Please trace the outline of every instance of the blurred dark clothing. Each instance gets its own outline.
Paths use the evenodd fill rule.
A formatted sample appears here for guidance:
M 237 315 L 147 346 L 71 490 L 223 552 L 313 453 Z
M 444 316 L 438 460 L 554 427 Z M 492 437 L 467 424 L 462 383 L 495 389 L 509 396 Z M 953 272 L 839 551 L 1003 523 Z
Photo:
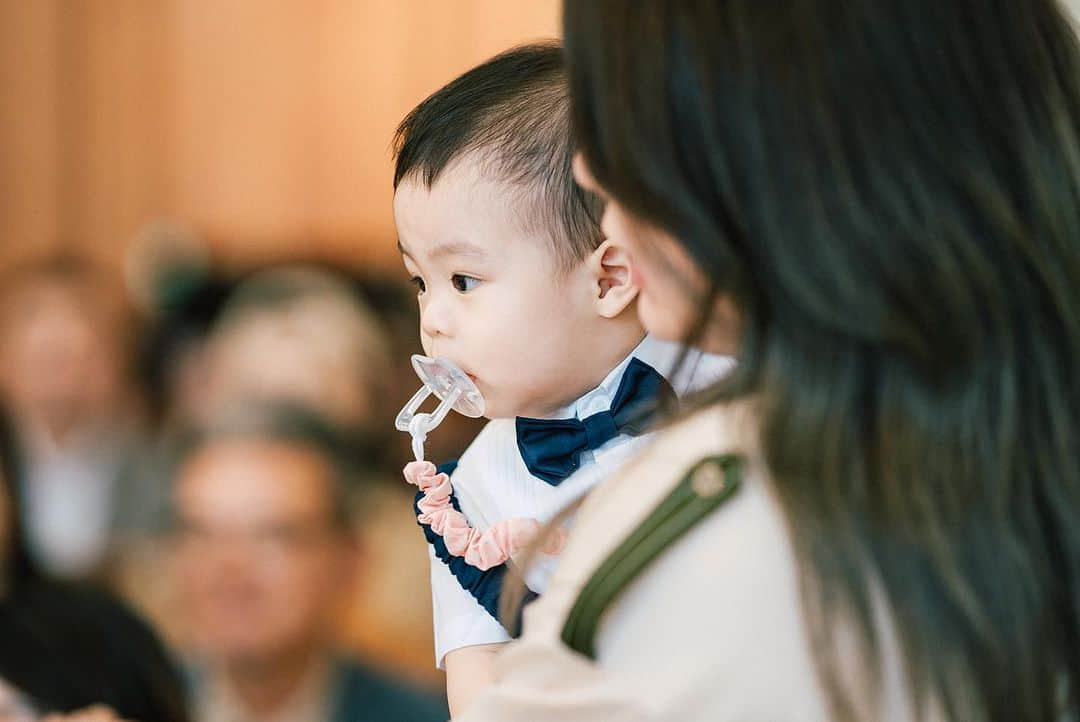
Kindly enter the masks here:
M 111 594 L 88 586 L 39 582 L 20 585 L 0 602 L 0 678 L 28 699 L 38 713 L 67 713 L 101 703 L 110 707 L 123 719 L 159 722 L 187 722 L 188 718 L 182 675 L 149 625 Z
M 450 718 L 445 702 L 432 694 L 415 689 L 353 659 L 339 656 L 331 660 L 328 672 L 303 689 L 297 691 L 280 712 L 270 717 L 258 717 L 244 711 L 219 683 L 209 680 L 206 671 L 193 668 L 190 674 L 190 690 L 196 722 L 216 722 L 227 719 L 231 722 L 250 722 L 271 720 L 278 722 L 444 722 Z

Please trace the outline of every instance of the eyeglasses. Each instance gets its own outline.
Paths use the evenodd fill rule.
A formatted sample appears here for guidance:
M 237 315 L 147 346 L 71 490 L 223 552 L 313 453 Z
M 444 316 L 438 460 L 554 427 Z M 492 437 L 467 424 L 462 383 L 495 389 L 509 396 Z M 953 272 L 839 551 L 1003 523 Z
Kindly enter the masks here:
M 331 536 L 333 528 L 327 521 L 310 520 L 259 525 L 243 528 L 215 528 L 191 522 L 181 521 L 176 528 L 177 538 L 183 545 L 196 550 L 214 551 L 235 544 L 247 545 L 266 556 L 283 557 L 313 547 Z

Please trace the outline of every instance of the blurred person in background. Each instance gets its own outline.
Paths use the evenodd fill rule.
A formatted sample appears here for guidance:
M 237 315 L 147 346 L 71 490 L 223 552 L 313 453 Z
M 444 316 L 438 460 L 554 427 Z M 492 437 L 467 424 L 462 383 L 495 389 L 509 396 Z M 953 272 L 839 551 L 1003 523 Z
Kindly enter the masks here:
M 238 282 L 221 306 L 205 344 L 200 344 L 198 376 L 202 383 L 181 385 L 177 388 L 197 389 L 197 394 L 177 393 L 187 417 L 198 417 L 246 401 L 286 401 L 316 409 L 349 435 L 358 460 L 396 482 L 401 459 L 409 453 L 408 437 L 393 431 L 394 415 L 420 383 L 408 363 L 409 353 L 421 351 L 415 339 L 416 315 L 411 288 L 406 283 L 390 284 L 372 279 L 358 280 L 337 269 L 312 265 L 283 265 L 261 270 Z M 431 441 L 432 453 L 454 459 L 480 428 L 470 419 L 453 414 Z M 174 418 L 183 416 L 174 409 Z
M 406 361 L 408 352 L 393 334 L 393 304 L 383 303 L 378 313 L 367 299 L 379 299 L 378 288 L 359 283 L 339 269 L 310 265 L 285 265 L 259 270 L 240 281 L 225 302 L 202 350 L 203 392 L 189 416 L 208 416 L 245 403 L 286 402 L 317 411 L 348 438 L 349 452 L 359 475 L 373 482 L 365 497 L 366 523 L 359 532 L 365 545 L 364 578 L 374 580 L 353 594 L 341 625 L 343 641 L 374 656 L 420 683 L 440 681 L 434 673 L 419 670 L 418 660 L 426 657 L 430 648 L 430 601 L 420 592 L 428 583 L 412 564 L 425 550 L 415 545 L 415 519 L 399 513 L 406 489 L 398 481 L 399 459 L 408 453 L 408 437 L 393 430 L 393 417 L 403 402 L 401 375 L 406 374 L 405 396 L 420 384 Z M 451 439 L 455 418 L 432 446 Z
M 115 538 L 149 523 L 145 515 L 154 508 L 131 470 L 141 434 L 128 378 L 127 352 L 131 326 L 123 300 L 95 266 L 75 257 L 57 256 L 14 271 L 5 283 L 0 301 L 0 394 L 11 409 L 25 466 L 20 482 L 24 505 L 26 538 L 31 554 L 46 572 L 59 577 L 84 578 L 102 574 Z
M 301 266 L 286 266 L 260 271 L 241 283 L 226 302 L 207 348 L 209 369 L 204 409 L 210 414 L 241 401 L 288 402 L 316 410 L 370 452 L 378 448 L 372 437 L 384 436 L 391 427 L 392 415 L 388 403 L 392 396 L 389 342 L 381 321 L 343 276 L 327 270 Z
M 0 409 L 0 722 L 31 722 L 43 714 L 70 721 L 112 719 L 112 714 L 89 709 L 104 705 L 127 719 L 184 722 L 188 719 L 181 677 L 151 629 L 115 598 L 102 591 L 45 581 L 26 550 L 20 527 L 19 461 L 14 433 L 6 415 Z
M 154 278 L 129 283 L 130 293 L 141 314 L 136 365 L 143 413 L 142 443 L 125 476 L 126 487 L 136 486 L 140 524 L 114 539 L 109 556 L 107 584 L 155 622 L 155 628 L 171 642 L 178 638 L 178 625 L 173 588 L 160 571 L 169 554 L 168 525 L 171 481 L 168 454 L 175 431 L 190 423 L 203 406 L 208 369 L 205 350 L 209 333 L 233 284 L 229 279 L 204 268 L 177 264 L 157 271 Z
M 352 593 L 338 625 L 338 641 L 423 685 L 441 684 L 441 677 L 417 662 L 430 656 L 430 600 L 425 593 L 424 544 L 417 544 L 414 517 L 402 512 L 411 496 L 395 476 L 382 473 L 395 453 L 395 440 L 406 454 L 409 439 L 392 430 L 391 421 L 401 400 L 394 397 L 394 375 L 403 365 L 391 366 L 392 348 L 404 357 L 408 350 L 388 330 L 411 324 L 394 305 L 404 288 L 357 283 L 342 272 L 307 266 L 284 266 L 259 271 L 238 282 L 204 266 L 180 263 L 153 271 L 155 282 L 136 296 L 152 299 L 144 305 L 153 320 L 143 348 L 142 372 L 159 434 L 155 462 L 142 466 L 142 482 L 149 487 L 170 489 L 172 471 L 167 452 L 177 431 L 247 404 L 292 403 L 315 409 L 347 437 L 347 452 L 358 476 L 373 482 L 365 493 L 364 524 L 356 532 L 366 552 L 359 563 L 366 583 Z M 112 579 L 174 644 L 185 645 L 189 635 L 175 578 L 159 573 L 171 550 L 168 539 L 147 537 L 124 547 L 119 572 Z M 364 302 L 369 298 L 380 305 L 378 314 Z
M 202 275 L 186 274 L 181 269 L 158 290 L 161 296 L 152 310 L 152 318 L 140 345 L 139 371 L 145 392 L 148 414 L 160 440 L 167 438 L 171 431 L 191 423 L 202 411 L 209 381 L 208 338 L 234 284 L 227 279 L 211 274 Z
M 137 366 L 149 422 L 161 437 L 191 422 L 202 406 L 208 380 L 205 348 L 211 331 L 236 284 L 235 279 L 214 267 L 212 253 L 206 239 L 183 222 L 167 219 L 157 219 L 144 225 L 134 236 L 124 256 L 124 281 L 132 304 L 147 321 L 140 338 Z
M 183 436 L 176 456 L 174 484 L 177 587 L 192 635 L 192 693 L 199 722 L 377 721 L 444 720 L 448 715 L 441 702 L 410 689 L 335 649 L 335 619 L 351 592 L 358 551 L 349 515 L 352 466 L 340 435 L 317 416 L 296 407 L 273 405 L 236 410 Z

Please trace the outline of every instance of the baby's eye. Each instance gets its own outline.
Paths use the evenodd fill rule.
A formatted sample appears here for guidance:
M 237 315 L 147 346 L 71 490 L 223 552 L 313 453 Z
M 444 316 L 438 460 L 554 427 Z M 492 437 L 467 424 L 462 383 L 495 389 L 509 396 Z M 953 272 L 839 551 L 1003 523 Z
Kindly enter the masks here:
M 473 277 L 461 274 L 454 274 L 451 278 L 452 285 L 459 293 L 466 293 L 474 289 L 480 282 L 480 280 Z
M 426 286 L 422 278 L 418 276 L 414 276 L 409 279 L 410 283 L 416 287 L 419 294 L 423 294 L 426 290 Z

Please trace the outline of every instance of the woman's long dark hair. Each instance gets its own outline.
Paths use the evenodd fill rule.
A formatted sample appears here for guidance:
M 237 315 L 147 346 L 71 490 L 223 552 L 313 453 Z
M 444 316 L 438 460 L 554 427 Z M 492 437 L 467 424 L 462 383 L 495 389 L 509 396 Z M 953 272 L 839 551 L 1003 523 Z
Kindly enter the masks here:
M 837 624 L 852 624 L 873 671 L 880 648 L 875 599 L 887 600 L 918 710 L 936 706 L 951 720 L 1051 720 L 1075 709 L 1080 682 L 1080 64 L 1077 38 L 1053 0 L 664 0 L 570 0 L 564 15 L 577 140 L 594 177 L 629 212 L 675 236 L 741 315 L 739 369 L 710 399 L 754 398 L 760 412 L 762 448 L 794 539 L 818 671 L 837 717 L 864 716 L 876 690 L 854 689 L 844 676 L 836 643 Z

